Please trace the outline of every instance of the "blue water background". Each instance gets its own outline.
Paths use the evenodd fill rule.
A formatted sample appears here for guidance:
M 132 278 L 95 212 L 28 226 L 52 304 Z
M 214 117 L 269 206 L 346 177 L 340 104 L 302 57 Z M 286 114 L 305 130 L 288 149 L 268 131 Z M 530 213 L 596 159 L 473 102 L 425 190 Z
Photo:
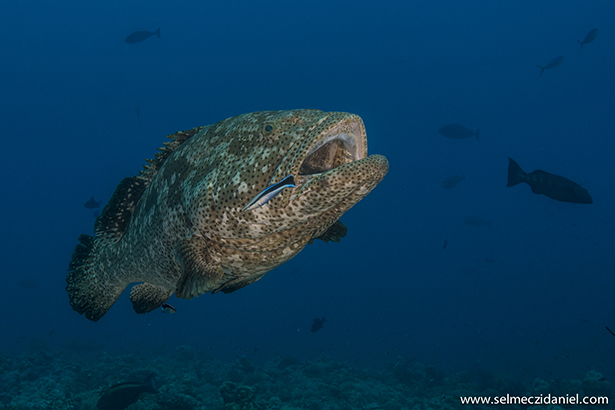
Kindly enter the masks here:
M 308 359 L 322 354 L 360 366 L 381 367 L 399 355 L 447 369 L 504 371 L 519 378 L 578 377 L 593 368 L 613 378 L 615 338 L 604 327 L 615 329 L 614 192 L 615 3 L 608 1 L 352 1 L 234 1 L 214 2 L 110 1 L 102 2 L 22 0 L 0 4 L 2 174 L 0 210 L 1 248 L 0 300 L 3 305 L 1 350 L 18 351 L 36 340 L 57 349 L 113 349 L 129 352 L 158 352 L 189 343 L 223 359 L 246 355 L 256 360 L 289 354 Z M 91 197 L 107 202 L 121 178 L 136 174 L 169 134 L 251 111 L 306 108 L 358 113 L 366 123 L 370 152 L 386 155 L 391 165 L 385 181 L 341 219 L 350 231 L 341 243 L 316 243 L 259 281 L 233 294 L 204 295 L 191 301 L 171 299 L 179 313 L 135 315 L 125 292 L 102 320 L 94 324 L 71 310 L 65 290 L 65 275 L 78 235 L 93 232 L 94 215 L 82 205 Z M 513 157 L 527 172 L 539 169 L 568 177 L 588 189 L 595 201 L 592 205 L 561 203 L 531 192 L 525 184 L 506 189 L 507 157 Z M 481 139 L 446 140 L 436 130 L 451 122 L 480 130 Z M 160 26 L 162 37 L 130 45 L 122 40 L 134 30 L 154 30 Z M 451 190 L 441 189 L 442 179 L 463 172 L 467 179 Z M 567 56 L 563 64 L 539 76 L 541 66 L 560 54 Z M 491 222 L 491 227 L 473 227 L 462 222 L 469 215 Z M 579 41 L 594 27 L 599 36 L 579 52 Z M 313 318 L 324 316 L 329 320 L 318 333 L 309 333 Z

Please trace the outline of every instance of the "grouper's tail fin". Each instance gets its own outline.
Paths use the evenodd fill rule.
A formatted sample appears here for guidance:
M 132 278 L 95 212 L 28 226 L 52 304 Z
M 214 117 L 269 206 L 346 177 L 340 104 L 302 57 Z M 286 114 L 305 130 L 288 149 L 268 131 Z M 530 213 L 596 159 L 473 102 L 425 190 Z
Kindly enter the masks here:
M 121 181 L 111 198 L 97 219 L 94 228 L 95 236 L 81 235 L 72 257 L 66 279 L 70 303 L 74 310 L 93 321 L 98 321 L 110 308 L 129 284 L 136 281 L 135 276 L 121 270 L 117 261 L 107 260 L 112 252 L 108 249 L 121 241 L 134 213 L 140 199 L 164 163 L 178 147 L 205 127 L 197 127 L 187 131 L 183 131 L 167 136 L 168 140 L 152 160 L 148 160 L 143 170 L 136 176 L 125 178 Z M 162 302 L 155 304 L 164 296 L 163 302 L 171 295 L 164 295 L 152 285 L 138 287 L 131 297 L 137 313 L 143 313 L 159 306 Z M 154 289 L 153 298 L 149 298 L 152 294 Z
M 527 175 L 513 159 L 509 158 L 508 174 L 508 178 L 507 187 L 511 187 L 520 183 L 523 182 Z
M 72 257 L 66 279 L 67 285 L 66 289 L 68 293 L 70 303 L 74 310 L 81 314 L 85 314 L 86 318 L 93 321 L 98 321 L 116 301 L 127 285 L 111 278 L 98 270 L 96 262 L 96 239 L 88 235 L 81 235 Z

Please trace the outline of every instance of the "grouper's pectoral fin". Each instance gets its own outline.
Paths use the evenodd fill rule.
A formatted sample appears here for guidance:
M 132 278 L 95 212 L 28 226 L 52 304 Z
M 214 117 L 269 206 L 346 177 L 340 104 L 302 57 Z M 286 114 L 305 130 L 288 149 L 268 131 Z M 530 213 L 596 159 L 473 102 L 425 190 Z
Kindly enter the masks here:
M 167 288 L 146 283 L 133 286 L 130 292 L 130 299 L 136 313 L 141 314 L 148 313 L 160 307 L 175 291 L 167 289 Z
M 318 236 L 312 238 L 308 243 L 311 244 L 315 239 L 319 239 L 325 242 L 329 242 L 331 241 L 336 242 L 340 242 L 341 238 L 345 237 L 347 233 L 347 227 L 340 221 L 338 220 Z
M 206 242 L 202 238 L 196 237 L 182 239 L 175 247 L 175 251 L 176 257 L 182 268 L 182 275 L 177 285 L 176 296 L 180 298 L 190 299 L 212 290 L 224 275 L 222 266 L 213 259 L 208 251 Z

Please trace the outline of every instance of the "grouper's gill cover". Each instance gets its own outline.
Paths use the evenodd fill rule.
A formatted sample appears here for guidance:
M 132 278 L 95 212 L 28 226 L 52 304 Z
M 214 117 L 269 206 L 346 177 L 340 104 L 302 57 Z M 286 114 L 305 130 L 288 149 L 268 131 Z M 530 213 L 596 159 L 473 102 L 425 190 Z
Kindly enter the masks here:
M 292 258 L 313 240 L 338 241 L 347 233 L 339 218 L 364 197 L 382 180 L 388 170 L 387 159 L 380 155 L 367 156 L 367 138 L 362 120 L 354 114 L 313 110 L 294 110 L 250 113 L 226 119 L 215 124 L 175 133 L 139 175 L 123 179 L 95 224 L 95 236 L 81 235 L 67 273 L 67 290 L 72 308 L 95 322 L 102 317 L 130 283 L 142 282 L 131 289 L 130 298 L 136 313 L 146 313 L 159 307 L 172 295 L 188 299 L 210 291 L 232 292 L 259 279 L 267 272 Z M 289 175 L 293 176 L 296 186 L 283 190 L 263 207 L 248 211 L 242 210 L 258 193 Z

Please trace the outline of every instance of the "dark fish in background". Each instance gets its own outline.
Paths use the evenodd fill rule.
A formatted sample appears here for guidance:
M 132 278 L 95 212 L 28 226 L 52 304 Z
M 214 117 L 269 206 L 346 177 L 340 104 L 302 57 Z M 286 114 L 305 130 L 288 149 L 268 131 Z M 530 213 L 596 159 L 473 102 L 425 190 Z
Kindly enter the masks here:
M 464 176 L 463 172 L 461 176 L 456 175 L 445 178 L 442 182 L 441 186 L 445 189 L 451 189 L 458 185 L 461 181 L 465 179 L 465 174 Z
M 84 205 L 85 208 L 90 209 L 100 208 L 102 201 L 95 201 L 95 200 L 92 196 Z
M 445 239 L 442 247 L 443 250 L 446 249 L 446 248 L 448 244 L 447 239 Z
M 174 314 L 178 311 L 173 306 L 167 303 L 163 303 L 161 307 L 162 312 L 166 314 Z
M 322 318 L 323 319 L 315 318 L 311 327 L 311 332 L 313 333 L 319 330 L 323 327 L 324 323 L 327 322 L 324 316 L 324 314 Z
M 591 204 L 593 201 L 588 191 L 576 183 L 564 177 L 548 173 L 541 170 L 536 170 L 530 173 L 524 172 L 518 164 L 513 159 L 509 158 L 508 179 L 507 187 L 511 187 L 522 182 L 527 183 L 531 188 L 533 193 L 539 194 L 543 194 L 555 200 L 565 202 Z
M 25 289 L 36 289 L 41 287 L 41 285 L 38 281 L 28 278 L 23 278 L 18 281 L 18 285 L 21 287 Z
M 463 222 L 467 225 L 468 225 L 476 227 L 481 227 L 486 226 L 490 228 L 491 226 L 491 222 L 488 222 L 479 217 L 473 216 L 469 216 L 465 218 L 464 218 Z
M 479 128 L 475 132 L 461 125 L 457 124 L 449 124 L 439 128 L 438 132 L 445 137 L 453 139 L 462 139 L 467 138 L 475 135 L 478 142 L 479 138 Z
M 97 408 L 100 410 L 122 410 L 132 404 L 136 403 L 142 393 L 158 393 L 154 383 L 154 374 L 151 374 L 143 383 L 133 382 L 120 383 L 110 387 L 100 398 L 97 404 Z
M 129 44 L 133 44 L 141 42 L 145 40 L 154 35 L 157 35 L 158 38 L 162 38 L 160 36 L 160 28 L 158 28 L 155 32 L 147 31 L 137 31 L 132 33 L 126 37 L 124 41 Z
M 558 66 L 565 60 L 565 56 L 558 56 L 549 61 L 546 66 L 542 67 L 544 66 L 537 65 L 538 68 L 541 68 L 541 72 L 540 75 L 541 77 L 545 69 L 547 69 L 554 68 Z
M 583 41 L 579 40 L 577 40 L 581 45 L 580 51 L 581 53 L 584 44 L 587 44 L 591 42 L 597 37 L 598 31 L 597 29 L 593 29 L 588 32 Z

